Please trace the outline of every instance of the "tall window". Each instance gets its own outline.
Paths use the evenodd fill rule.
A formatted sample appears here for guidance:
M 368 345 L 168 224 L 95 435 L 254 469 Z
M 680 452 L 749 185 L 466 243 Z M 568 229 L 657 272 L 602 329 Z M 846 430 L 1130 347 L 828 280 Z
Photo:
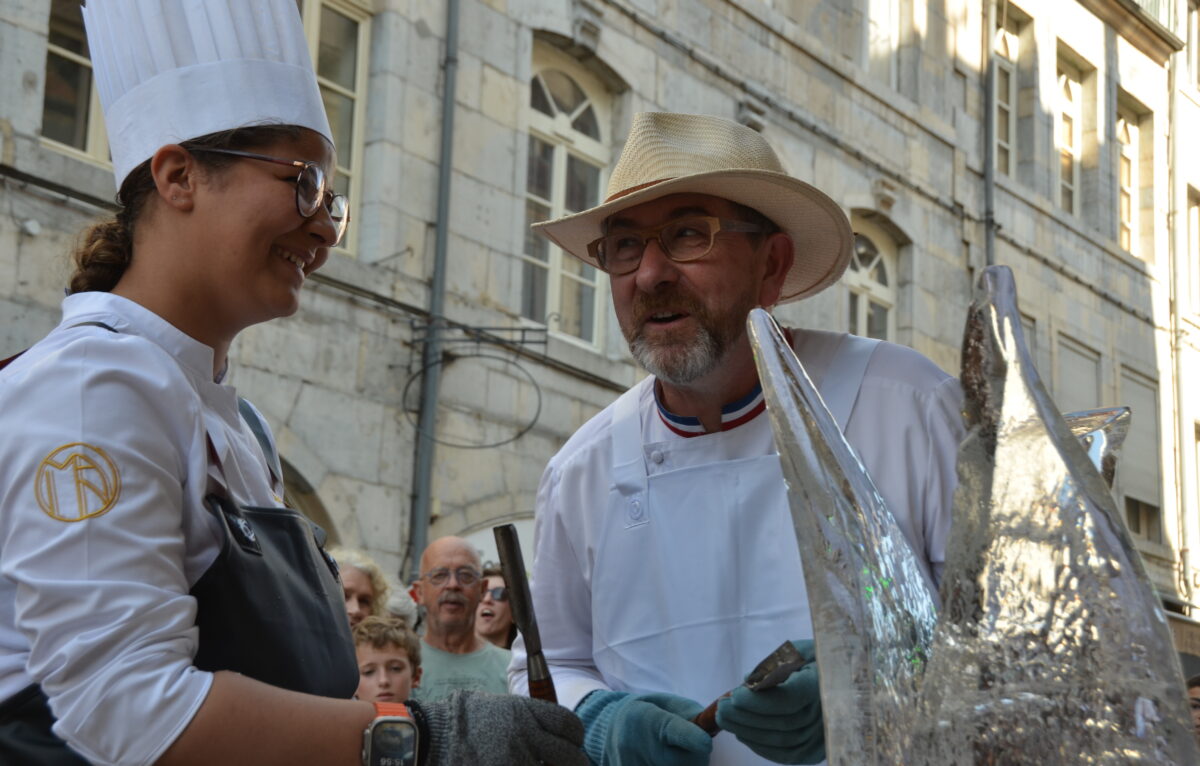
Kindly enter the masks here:
M 363 99 L 366 83 L 368 8 L 364 0 L 297 0 L 325 105 L 338 149 L 336 188 L 355 202 L 357 197 Z M 92 69 L 78 0 L 53 0 L 51 5 L 42 132 L 44 138 L 105 161 L 109 158 L 101 108 L 92 77 Z M 352 248 L 355 228 L 351 226 L 349 238 L 342 246 Z
M 357 218 L 361 186 L 362 128 L 366 88 L 369 36 L 369 4 L 361 0 L 297 0 L 323 100 L 337 150 L 336 190 L 351 201 L 351 219 Z M 357 244 L 356 226 L 351 226 L 342 248 L 353 251 Z
M 1055 382 L 1055 401 L 1063 412 L 1071 412 L 1092 409 L 1101 406 L 1101 357 L 1098 352 L 1065 335 L 1059 335 L 1056 351 L 1057 359 Z
M 1200 421 L 1194 424 L 1194 436 L 1195 440 L 1193 450 L 1194 469 L 1192 481 L 1193 485 L 1192 508 L 1200 508 Z
M 1038 347 L 1037 324 L 1035 319 L 1022 313 L 1020 319 L 1025 342 L 1028 351 L 1031 358 L 1039 369 L 1042 368 L 1038 354 Z
M 1058 202 L 1061 209 L 1073 215 L 1077 210 L 1080 172 L 1082 79 L 1079 70 L 1060 60 L 1058 67 L 1058 93 L 1056 119 L 1057 147 L 1059 155 L 1058 171 Z
M 894 325 L 896 249 L 894 242 L 881 227 L 855 216 L 851 222 L 856 231 L 852 258 L 844 277 L 849 292 L 848 315 L 849 333 L 884 340 L 892 339 Z
M 42 136 L 58 144 L 74 149 L 100 161 L 108 160 L 107 142 L 98 95 L 94 86 L 89 51 L 78 0 L 52 0 L 50 11 L 42 121 Z
M 1191 309 L 1193 313 L 1200 313 L 1200 192 L 1189 186 L 1188 190 L 1187 213 L 1187 233 L 1188 241 L 1187 259 L 1189 275 Z
M 1187 14 L 1187 40 L 1185 51 L 1190 82 L 1194 85 L 1200 87 L 1200 0 L 1189 0 Z
M 1016 167 L 1017 103 L 1018 84 L 1017 67 L 1019 52 L 1019 29 L 1017 20 L 1008 15 L 1004 18 L 998 18 L 994 49 L 995 75 L 995 151 L 996 171 L 1013 177 Z
M 601 130 L 601 105 L 581 84 L 591 78 L 554 54 L 547 53 L 535 60 L 535 74 L 530 83 L 530 107 L 526 193 L 526 233 L 522 254 L 521 315 L 594 346 L 600 341 L 598 329 L 602 310 L 600 273 L 529 230 L 528 225 L 592 207 L 600 201 L 602 172 L 609 158 Z M 588 83 L 593 94 L 599 89 Z
M 900 17 L 899 0 L 868 0 L 867 68 L 874 79 L 894 89 L 898 87 L 899 82 L 897 60 L 900 41 Z
M 1126 511 L 1126 521 L 1134 535 L 1155 543 L 1162 542 L 1162 528 L 1160 506 L 1161 477 L 1157 387 L 1155 382 L 1129 369 L 1124 369 L 1121 374 L 1119 400 L 1131 407 L 1132 418 L 1125 444 L 1121 451 L 1118 473 Z
M 1118 240 L 1122 249 L 1133 253 L 1136 238 L 1136 219 L 1138 211 L 1137 191 L 1139 187 L 1138 170 L 1138 158 L 1139 148 L 1137 116 L 1127 109 L 1119 108 L 1116 124 L 1116 138 L 1118 150 L 1116 174 L 1118 190 Z

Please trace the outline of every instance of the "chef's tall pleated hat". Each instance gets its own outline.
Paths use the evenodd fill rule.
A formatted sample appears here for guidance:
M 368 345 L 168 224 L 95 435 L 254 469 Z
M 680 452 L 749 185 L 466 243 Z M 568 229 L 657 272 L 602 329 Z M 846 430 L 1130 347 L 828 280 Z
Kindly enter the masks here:
M 96 82 L 105 117 L 117 188 L 132 169 L 152 157 L 160 147 L 220 131 L 262 124 L 293 125 L 308 128 L 333 141 L 295 0 L 86 0 L 83 14 Z

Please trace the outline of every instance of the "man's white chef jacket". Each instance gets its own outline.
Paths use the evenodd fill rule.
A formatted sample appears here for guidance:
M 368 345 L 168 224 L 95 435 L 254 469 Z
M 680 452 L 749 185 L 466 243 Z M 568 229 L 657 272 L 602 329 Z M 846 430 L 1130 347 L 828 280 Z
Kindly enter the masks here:
M 910 543 L 936 579 L 940 579 L 951 517 L 958 445 L 964 433 L 961 415 L 961 390 L 957 382 L 916 351 L 884 342 L 871 358 L 845 432 Z M 595 665 L 592 624 L 607 617 L 593 612 L 591 592 L 611 573 L 593 571 L 596 549 L 611 484 L 611 428 L 613 409 L 611 405 L 582 426 L 550 462 L 542 478 L 537 497 L 532 595 L 545 653 L 556 687 L 559 703 L 573 709 L 591 690 L 612 688 Z M 638 384 L 646 469 L 649 475 L 714 462 L 776 453 L 768 415 L 764 413 L 727 431 L 693 437 L 682 436 L 666 426 L 656 404 L 651 377 Z M 816 385 L 829 385 L 823 379 L 841 334 L 793 330 L 793 347 Z M 523 639 L 516 639 L 509 673 L 512 691 L 527 694 L 526 660 Z M 767 589 L 789 572 L 763 572 L 752 561 L 745 570 L 726 573 L 731 578 L 758 578 Z M 626 598 L 671 598 L 652 582 L 644 582 Z M 679 539 L 679 545 L 708 550 L 714 543 L 704 539 L 707 530 L 697 524 L 693 540 Z M 728 562 L 696 559 L 694 567 L 722 569 Z M 678 449 L 694 439 L 705 440 L 711 450 Z M 674 691 L 620 687 L 621 692 Z M 742 680 L 730 679 L 727 689 Z
M 40 683 L 58 720 L 53 730 L 83 756 L 96 763 L 151 764 L 178 738 L 206 696 L 213 676 L 191 666 L 197 643 L 196 604 L 188 591 L 216 558 L 222 538 L 217 522 L 203 506 L 208 469 L 206 430 L 212 437 L 230 493 L 241 504 L 279 505 L 260 446 L 239 415 L 235 389 L 213 382 L 213 351 L 138 304 L 108 293 L 88 292 L 65 298 L 61 325 L 0 373 L 0 701 L 36 681 Z M 97 326 L 74 326 L 82 322 L 99 322 L 116 329 L 116 334 Z

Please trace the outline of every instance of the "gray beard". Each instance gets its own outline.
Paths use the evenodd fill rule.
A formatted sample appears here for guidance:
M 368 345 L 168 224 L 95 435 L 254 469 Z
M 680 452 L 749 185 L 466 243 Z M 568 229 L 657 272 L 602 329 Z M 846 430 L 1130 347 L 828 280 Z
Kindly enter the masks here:
M 712 371 L 724 356 L 726 349 L 706 327 L 701 327 L 699 335 L 694 341 L 681 350 L 657 347 L 647 342 L 644 337 L 638 336 L 630 344 L 631 353 L 640 365 L 660 380 L 672 386 L 683 387 Z

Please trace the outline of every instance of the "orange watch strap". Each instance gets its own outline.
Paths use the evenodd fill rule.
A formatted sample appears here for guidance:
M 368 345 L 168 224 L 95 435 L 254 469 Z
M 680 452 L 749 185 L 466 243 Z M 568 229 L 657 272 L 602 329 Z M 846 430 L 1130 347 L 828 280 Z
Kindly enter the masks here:
M 384 702 L 375 701 L 374 704 L 376 711 L 376 717 L 383 717 L 385 716 L 411 718 L 413 717 L 408 707 L 402 703 Z

